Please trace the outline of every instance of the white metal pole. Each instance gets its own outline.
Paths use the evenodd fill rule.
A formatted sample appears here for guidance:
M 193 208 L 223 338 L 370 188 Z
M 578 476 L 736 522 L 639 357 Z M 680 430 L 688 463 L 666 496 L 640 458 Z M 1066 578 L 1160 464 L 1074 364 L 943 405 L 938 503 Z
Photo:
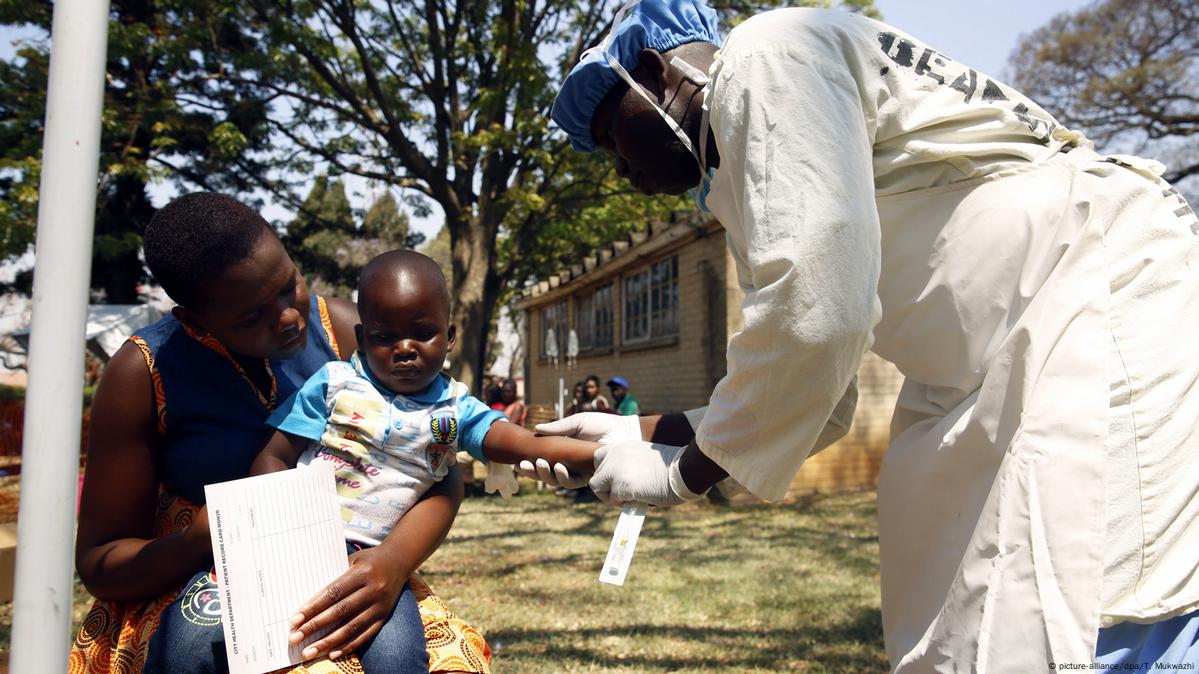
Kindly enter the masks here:
M 66 672 L 73 605 L 72 568 L 81 420 L 84 341 L 96 197 L 109 9 L 109 0 L 58 0 L 54 3 L 42 170 L 39 199 L 33 302 L 24 429 L 10 672 Z

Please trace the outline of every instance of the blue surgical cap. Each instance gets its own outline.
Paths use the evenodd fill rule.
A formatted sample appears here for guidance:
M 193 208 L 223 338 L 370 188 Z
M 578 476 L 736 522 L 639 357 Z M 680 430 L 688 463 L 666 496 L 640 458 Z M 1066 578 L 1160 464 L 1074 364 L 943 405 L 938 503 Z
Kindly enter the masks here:
M 638 55 L 643 48 L 664 52 L 684 44 L 699 41 L 720 45 L 716 14 L 711 8 L 695 0 L 643 0 L 633 7 L 624 21 L 613 29 L 608 49 L 628 72 L 632 72 L 638 65 Z M 551 117 L 569 136 L 574 149 L 589 153 L 597 148 L 591 130 L 592 118 L 600 102 L 620 78 L 607 62 L 604 55 L 597 51 L 587 55 L 571 70 L 560 90 L 551 111 Z

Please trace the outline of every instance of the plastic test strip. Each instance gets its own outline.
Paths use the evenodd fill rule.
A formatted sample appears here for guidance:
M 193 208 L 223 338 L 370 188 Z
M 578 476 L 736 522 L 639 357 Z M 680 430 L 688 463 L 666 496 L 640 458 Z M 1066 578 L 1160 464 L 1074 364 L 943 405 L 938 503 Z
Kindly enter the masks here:
M 618 520 L 606 559 L 600 573 L 599 582 L 622 586 L 628 572 L 645 516 L 646 505 L 638 503 L 625 503 Z

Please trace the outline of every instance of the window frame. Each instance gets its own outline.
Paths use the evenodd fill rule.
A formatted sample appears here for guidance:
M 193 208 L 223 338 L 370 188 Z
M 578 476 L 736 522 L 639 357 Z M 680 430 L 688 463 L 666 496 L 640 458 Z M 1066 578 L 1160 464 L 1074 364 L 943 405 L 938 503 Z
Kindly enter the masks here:
M 578 339 L 579 352 L 584 353 L 594 349 L 594 293 L 587 293 L 574 296 L 574 326 Z
M 615 346 L 615 337 L 614 333 L 615 319 L 614 299 L 616 294 L 615 290 L 616 284 L 614 280 L 598 287 L 593 294 L 593 315 L 594 343 L 593 350 L 599 351 L 610 350 Z M 605 321 L 600 321 L 601 317 L 606 317 Z
M 675 338 L 679 336 L 678 313 L 679 299 L 678 254 L 660 259 L 635 273 L 624 276 L 624 294 L 622 298 L 622 343 L 633 345 L 669 338 Z
M 558 358 L 565 358 L 567 331 L 569 324 L 569 302 L 561 300 L 544 306 L 540 310 L 540 340 L 539 356 L 542 361 L 546 360 L 550 357 L 546 351 L 547 342 L 545 338 L 550 326 L 555 327 L 555 336 L 558 347 Z
M 614 345 L 613 333 L 614 321 L 613 297 L 615 293 L 615 281 L 610 281 L 584 293 L 580 293 L 573 298 L 574 308 L 573 323 L 578 337 L 580 354 L 611 352 Z

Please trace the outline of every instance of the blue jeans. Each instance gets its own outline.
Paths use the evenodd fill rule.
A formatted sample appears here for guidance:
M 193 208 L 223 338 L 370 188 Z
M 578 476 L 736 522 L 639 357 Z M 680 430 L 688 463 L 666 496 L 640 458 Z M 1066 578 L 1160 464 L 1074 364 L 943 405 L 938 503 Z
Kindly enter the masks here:
M 151 639 L 143 672 L 147 674 L 208 674 L 229 671 L 215 575 L 206 571 L 197 574 L 187 583 L 177 599 L 164 609 L 159 625 Z M 359 659 L 366 673 L 428 674 L 428 663 L 423 624 L 411 589 L 407 582 L 391 615 L 378 633 L 358 651 Z
M 1099 630 L 1097 644 L 1096 663 L 1114 665 L 1138 665 L 1141 671 L 1154 670 L 1154 665 L 1164 665 L 1154 671 L 1162 671 L 1180 666 L 1189 666 L 1189 670 L 1199 667 L 1199 610 L 1151 624 L 1121 623 Z

